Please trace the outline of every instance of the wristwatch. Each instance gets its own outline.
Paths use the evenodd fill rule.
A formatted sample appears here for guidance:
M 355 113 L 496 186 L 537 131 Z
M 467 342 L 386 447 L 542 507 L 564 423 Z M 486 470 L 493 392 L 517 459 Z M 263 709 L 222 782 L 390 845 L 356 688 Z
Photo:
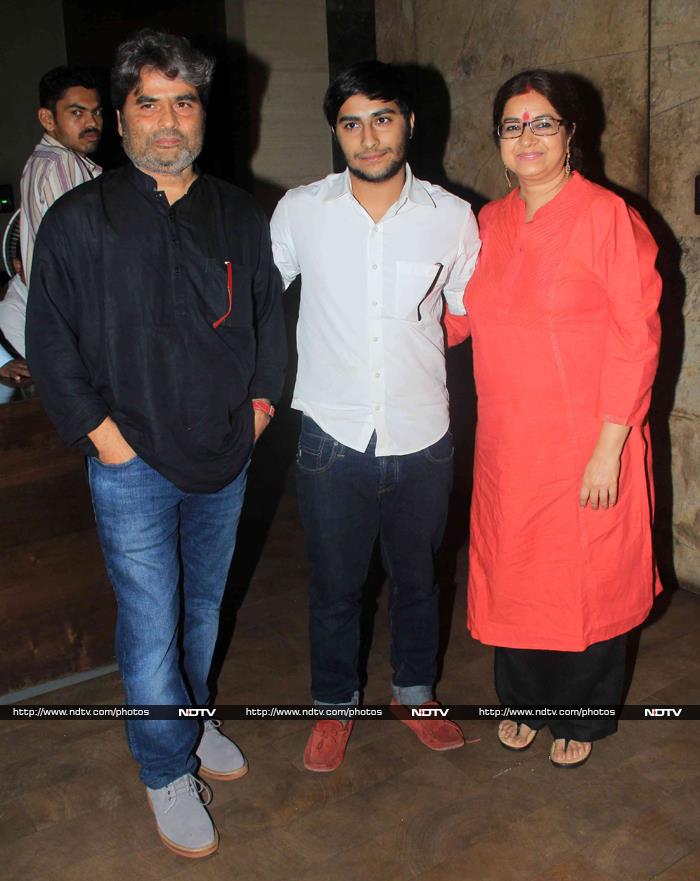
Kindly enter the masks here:
M 271 419 L 275 416 L 275 408 L 271 402 L 265 399 L 252 399 L 252 405 L 253 409 L 263 412 Z

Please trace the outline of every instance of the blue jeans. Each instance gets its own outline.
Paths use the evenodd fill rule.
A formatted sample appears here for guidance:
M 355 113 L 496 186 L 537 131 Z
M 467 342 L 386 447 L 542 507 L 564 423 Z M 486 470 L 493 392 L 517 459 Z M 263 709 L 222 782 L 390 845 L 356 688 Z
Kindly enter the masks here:
M 248 466 L 231 482 L 216 493 L 185 493 L 138 457 L 119 465 L 107 465 L 88 457 L 88 471 L 99 537 L 118 605 L 115 650 L 128 704 L 206 705 L 209 698 L 208 676 L 218 631 L 220 606 L 235 545 L 236 533 L 244 496 Z M 130 750 L 141 767 L 141 779 L 149 788 L 160 788 L 198 767 L 194 752 L 201 728 L 197 719 L 184 718 L 176 720 L 127 720 L 126 727 Z
M 407 704 L 419 704 L 433 698 L 439 643 L 439 590 L 435 580 L 434 558 L 443 538 L 453 473 L 453 447 L 450 433 L 424 450 L 409 455 L 375 456 L 376 438 L 372 438 L 365 453 L 345 447 L 321 429 L 313 420 L 303 415 L 297 458 L 297 491 L 311 569 L 310 592 L 311 695 L 317 704 L 351 706 L 358 701 L 361 600 L 375 541 L 379 537 L 383 565 L 389 581 L 389 608 L 394 697 Z

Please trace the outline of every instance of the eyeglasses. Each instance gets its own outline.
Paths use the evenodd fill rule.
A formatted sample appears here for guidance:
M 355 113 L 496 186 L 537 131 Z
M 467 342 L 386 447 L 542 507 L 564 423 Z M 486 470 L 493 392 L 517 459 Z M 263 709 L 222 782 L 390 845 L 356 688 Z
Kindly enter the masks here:
M 532 134 L 538 136 L 552 136 L 557 134 L 562 124 L 568 124 L 566 120 L 562 119 L 558 119 L 550 116 L 541 116 L 526 122 L 518 120 L 507 120 L 495 127 L 497 135 L 500 139 L 512 139 L 519 138 L 523 133 L 525 126 L 528 126 Z

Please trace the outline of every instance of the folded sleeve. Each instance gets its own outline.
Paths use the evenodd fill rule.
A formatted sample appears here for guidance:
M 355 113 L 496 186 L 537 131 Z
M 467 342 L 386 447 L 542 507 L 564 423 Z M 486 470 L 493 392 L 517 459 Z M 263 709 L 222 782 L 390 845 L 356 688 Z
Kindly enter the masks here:
M 285 290 L 300 273 L 300 269 L 289 217 L 289 204 L 290 198 L 287 193 L 279 202 L 273 214 L 270 224 L 270 229 L 272 244 L 272 250 L 275 262 L 283 281 Z
M 100 424 L 109 414 L 108 405 L 90 384 L 88 371 L 80 355 L 80 281 L 72 276 L 67 256 L 54 232 L 53 218 L 48 214 L 40 228 L 36 243 L 27 306 L 26 342 L 27 346 L 27 358 L 31 373 L 38 386 L 43 406 L 65 443 L 72 445 L 84 443 L 86 435 Z
M 660 326 L 658 307 L 661 291 L 661 280 L 655 266 L 657 247 L 648 229 L 637 212 L 617 198 L 612 208 L 611 220 L 602 253 L 603 269 L 607 289 L 608 321 L 599 392 L 598 415 L 602 421 L 631 426 L 643 424 L 649 407 L 652 386 L 657 367 L 660 341 Z
M 470 206 L 460 231 L 456 257 L 445 285 L 443 291 L 447 307 L 447 313 L 457 316 L 467 315 L 464 303 L 464 290 L 474 271 L 481 245 L 478 226 Z

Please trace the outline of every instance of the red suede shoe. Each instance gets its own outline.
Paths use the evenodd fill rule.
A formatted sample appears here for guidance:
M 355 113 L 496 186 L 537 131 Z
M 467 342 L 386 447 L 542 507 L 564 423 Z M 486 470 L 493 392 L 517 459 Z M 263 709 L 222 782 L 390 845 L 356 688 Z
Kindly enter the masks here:
M 304 753 L 304 767 L 308 770 L 316 772 L 330 772 L 335 770 L 342 764 L 348 740 L 354 724 L 351 720 L 346 724 L 333 720 L 324 720 L 315 723 L 308 739 Z
M 412 730 L 420 741 L 429 748 L 436 751 L 445 751 L 462 747 L 464 743 L 464 737 L 460 728 L 456 723 L 443 718 L 401 718 L 400 721 Z M 440 704 L 436 701 L 422 703 L 421 708 L 439 708 Z M 392 699 L 389 706 L 402 706 L 398 701 Z

